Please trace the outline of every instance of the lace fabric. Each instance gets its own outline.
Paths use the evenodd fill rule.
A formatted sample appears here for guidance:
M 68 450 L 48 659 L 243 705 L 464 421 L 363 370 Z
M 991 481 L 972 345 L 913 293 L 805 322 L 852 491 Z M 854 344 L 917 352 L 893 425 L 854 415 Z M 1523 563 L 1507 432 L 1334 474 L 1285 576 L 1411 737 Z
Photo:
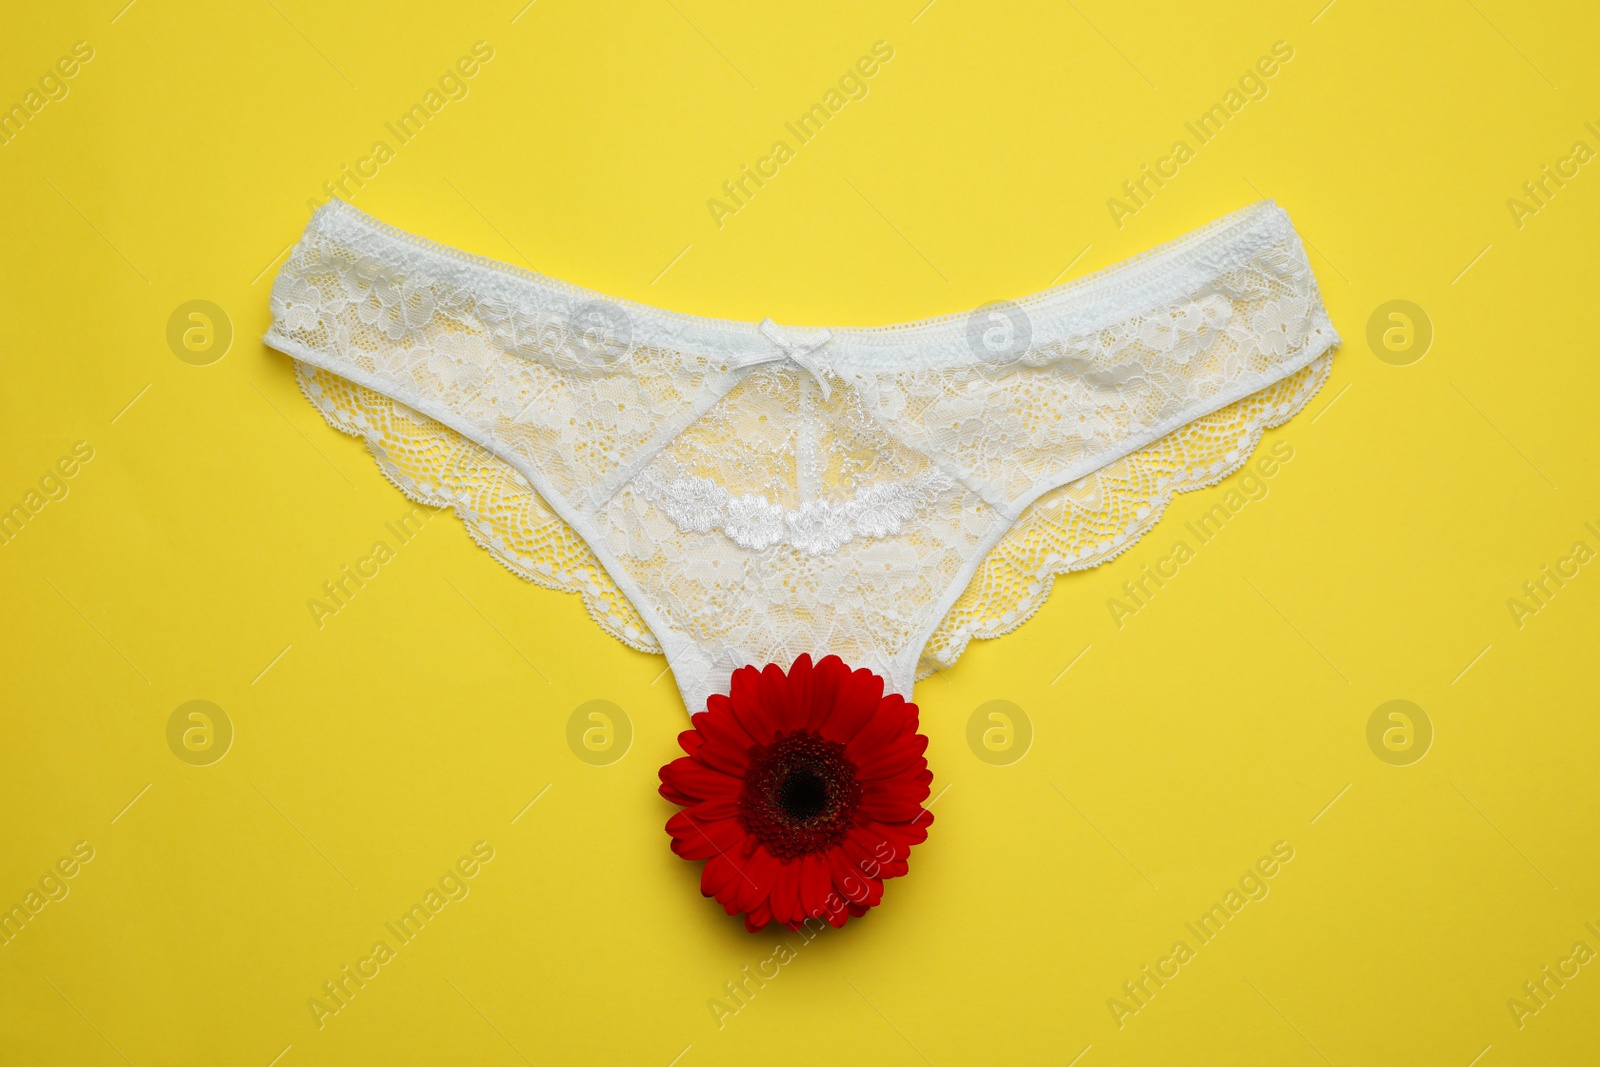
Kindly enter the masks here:
M 274 286 L 271 344 L 295 358 L 302 388 L 335 427 L 364 438 L 388 476 L 415 499 L 456 509 L 478 541 L 522 577 L 579 594 L 600 625 L 635 648 L 665 651 L 691 710 L 742 664 L 831 652 L 883 674 L 907 696 L 914 679 L 955 661 L 972 637 L 996 637 L 1038 610 L 1055 575 L 1104 562 L 1149 528 L 1175 493 L 1214 481 L 1241 465 L 1263 432 L 1299 410 L 1325 378 L 1336 339 L 1295 232 L 1275 204 L 1259 204 L 1118 268 L 994 311 L 886 328 L 822 330 L 693 318 L 622 302 L 411 238 L 335 201 L 315 217 Z M 983 330 L 997 320 L 1010 339 L 991 346 Z

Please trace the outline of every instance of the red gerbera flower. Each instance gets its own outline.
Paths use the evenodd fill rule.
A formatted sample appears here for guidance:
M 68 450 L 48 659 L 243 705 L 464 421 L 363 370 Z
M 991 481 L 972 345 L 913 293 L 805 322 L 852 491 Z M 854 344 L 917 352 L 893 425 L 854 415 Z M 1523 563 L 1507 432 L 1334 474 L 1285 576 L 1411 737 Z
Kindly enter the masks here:
M 713 695 L 678 741 L 687 754 L 660 769 L 662 796 L 684 807 L 666 823 L 674 853 L 688 860 L 706 860 L 701 892 L 718 900 L 730 915 L 742 912 L 752 933 L 775 921 L 795 930 L 809 918 L 823 919 L 837 927 L 881 902 L 884 879 L 907 874 L 910 847 L 923 841 L 933 816 L 923 808 L 932 778 L 923 755 L 928 739 L 918 732 L 918 708 L 898 695 L 884 696 L 884 679 L 865 668 L 852 671 L 835 655 L 816 663 L 802 654 L 786 674 L 775 664 L 733 672 L 730 696 Z

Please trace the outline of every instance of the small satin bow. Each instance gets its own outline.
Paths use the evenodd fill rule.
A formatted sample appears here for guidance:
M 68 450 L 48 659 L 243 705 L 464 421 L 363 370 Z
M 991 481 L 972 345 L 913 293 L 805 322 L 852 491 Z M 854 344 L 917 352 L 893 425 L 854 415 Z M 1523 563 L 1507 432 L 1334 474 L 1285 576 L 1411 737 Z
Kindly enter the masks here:
M 738 369 L 787 360 L 807 371 L 817 383 L 825 402 L 831 397 L 831 389 L 827 379 L 833 372 L 826 361 L 813 355 L 832 340 L 832 332 L 826 329 L 799 341 L 792 338 L 771 319 L 767 317 L 758 326 L 763 336 L 778 350 L 768 355 L 742 359 L 734 367 Z

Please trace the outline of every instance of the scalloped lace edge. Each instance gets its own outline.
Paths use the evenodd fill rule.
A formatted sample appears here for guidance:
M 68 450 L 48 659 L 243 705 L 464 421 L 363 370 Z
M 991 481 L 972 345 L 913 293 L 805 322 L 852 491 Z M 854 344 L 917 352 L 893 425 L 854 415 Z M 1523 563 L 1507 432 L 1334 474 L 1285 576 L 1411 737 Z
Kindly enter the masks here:
M 1179 494 L 1213 487 L 1244 468 L 1267 431 L 1281 426 L 1303 410 L 1331 376 L 1332 352 L 1330 348 L 1307 365 L 1308 377 L 1290 397 L 1253 415 L 1236 435 L 1234 448 L 1222 459 L 1199 470 L 1173 472 L 1156 490 L 1123 532 L 1078 557 L 1054 560 L 1036 571 L 1028 582 L 1032 590 L 992 616 L 977 618 L 939 642 L 939 651 L 931 656 L 923 649 L 916 674 L 917 681 L 954 665 L 974 639 L 991 640 L 1013 632 L 1041 610 L 1062 575 L 1103 565 L 1131 549 L 1156 525 Z M 492 522 L 462 502 L 441 493 L 427 492 L 394 461 L 381 438 L 357 425 L 314 383 L 314 372 L 332 373 L 292 358 L 297 384 L 305 397 L 333 428 L 364 443 L 384 477 L 409 499 L 425 506 L 453 511 L 475 543 L 516 576 L 544 588 L 580 596 L 586 612 L 601 629 L 625 645 L 647 654 L 661 654 L 659 642 L 647 628 L 624 625 L 603 604 L 608 597 L 621 595 L 619 590 L 598 588 L 593 581 L 568 571 L 548 575 L 528 566 L 502 548 Z M 386 401 L 409 412 L 403 402 L 386 397 Z M 950 611 L 962 608 L 959 596 Z M 933 634 L 939 640 L 944 620 Z M 418 420 L 435 421 L 412 411 Z M 1004 548 L 1004 538 L 991 552 Z
M 500 548 L 491 522 L 466 505 L 442 495 L 426 492 L 390 458 L 387 448 L 379 439 L 350 422 L 336 406 L 322 395 L 311 379 L 311 373 L 321 369 L 292 358 L 297 383 L 303 395 L 334 429 L 362 442 L 374 459 L 382 475 L 407 498 L 428 507 L 452 511 L 475 543 L 515 576 L 547 589 L 580 596 L 587 614 L 600 628 L 623 644 L 647 654 L 664 654 L 653 633 L 644 628 L 634 637 L 601 604 L 608 591 L 592 588 L 593 583 L 574 575 L 565 581 L 525 566 Z M 398 407 L 405 407 L 401 401 L 385 398 Z M 416 412 L 418 419 L 428 418 Z
M 1216 486 L 1239 471 L 1250 460 L 1267 431 L 1283 425 L 1305 408 L 1331 376 L 1333 348 L 1327 349 L 1304 368 L 1313 371 L 1293 396 L 1253 417 L 1238 433 L 1234 459 L 1222 459 L 1198 472 L 1176 472 L 1157 490 L 1133 523 L 1101 550 L 1047 564 L 1033 575 L 1034 592 L 1019 599 L 1018 606 L 1001 614 L 998 621 L 978 620 L 940 643 L 951 651 L 948 657 L 930 658 L 925 647 L 915 676 L 919 681 L 954 665 L 974 639 L 990 640 L 1009 634 L 1029 620 L 1042 608 L 1054 589 L 1056 579 L 1063 575 L 1104 565 L 1132 549 L 1159 521 L 1178 495 Z M 951 610 L 958 610 L 961 602 L 959 598 Z M 933 635 L 938 638 L 943 621 Z

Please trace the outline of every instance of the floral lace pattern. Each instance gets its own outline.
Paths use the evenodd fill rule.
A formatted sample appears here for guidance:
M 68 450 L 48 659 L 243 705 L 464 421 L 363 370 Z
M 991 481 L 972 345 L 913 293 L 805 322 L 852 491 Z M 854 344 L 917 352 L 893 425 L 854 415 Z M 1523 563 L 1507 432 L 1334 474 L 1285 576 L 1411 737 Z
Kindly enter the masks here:
M 317 214 L 274 285 L 268 343 L 294 357 L 304 390 L 336 427 L 364 438 L 391 479 L 416 498 L 458 510 L 477 540 L 523 577 L 579 593 L 603 627 L 636 648 L 665 651 L 692 710 L 740 665 L 830 652 L 882 674 L 907 696 L 916 677 L 953 662 L 972 637 L 996 637 L 1038 609 L 1054 575 L 1110 559 L 1149 528 L 1174 493 L 1212 482 L 1243 462 L 1263 431 L 1299 409 L 1325 378 L 1336 340 L 1298 238 L 1279 208 L 1259 204 L 1118 268 L 1011 305 L 1028 323 L 1029 343 L 1001 358 L 972 346 L 964 316 L 875 329 L 781 327 L 692 318 L 618 301 L 412 238 L 336 202 Z M 822 336 L 802 351 L 784 339 Z
M 1195 421 L 1102 470 L 1052 492 L 1030 506 L 990 552 L 963 594 L 925 646 L 916 679 L 953 665 L 972 638 L 992 639 L 1017 628 L 1042 606 L 1057 575 L 1097 566 L 1131 545 L 1158 520 L 1175 494 L 1208 486 L 1240 469 L 1265 431 L 1290 419 L 1318 391 L 1332 366 L 1325 355 L 1281 383 Z M 453 507 L 476 541 L 516 574 L 545 587 L 579 595 L 596 623 L 617 640 L 645 652 L 661 652 L 661 646 L 581 538 L 545 504 L 511 465 L 445 426 L 408 410 L 390 398 L 303 363 L 295 364 L 303 390 L 333 426 L 364 441 L 386 475 L 412 499 L 436 507 Z
M 659 642 L 574 529 L 560 518 L 513 465 L 457 432 L 376 391 L 368 389 L 305 362 L 296 362 L 295 369 L 302 392 L 334 428 L 364 440 L 385 476 L 410 499 L 432 507 L 453 509 L 476 542 L 516 575 L 547 588 L 579 595 L 593 619 L 618 641 L 650 654 L 662 651 Z
M 1301 370 L 1273 386 L 1195 420 L 1122 459 L 1048 493 L 1031 505 L 983 560 L 967 587 L 923 649 L 918 678 L 953 665 L 973 638 L 994 639 L 1020 626 L 1043 605 L 1057 576 L 1099 566 L 1132 546 L 1158 521 L 1175 495 L 1213 485 L 1242 468 L 1266 430 L 1280 425 L 1299 412 L 1324 383 L 1331 369 L 1331 356 L 1326 353 Z
M 710 478 L 679 473 L 670 480 L 653 465 L 642 472 L 633 485 L 634 490 L 672 519 L 681 531 L 704 534 L 720 530 L 742 548 L 759 551 L 784 542 L 812 555 L 832 554 L 853 538 L 878 539 L 900 534 L 904 524 L 937 495 L 954 487 L 948 478 L 935 472 L 908 483 L 876 483 L 861 488 L 843 502 L 810 499 L 789 510 L 754 492 L 734 496 Z

